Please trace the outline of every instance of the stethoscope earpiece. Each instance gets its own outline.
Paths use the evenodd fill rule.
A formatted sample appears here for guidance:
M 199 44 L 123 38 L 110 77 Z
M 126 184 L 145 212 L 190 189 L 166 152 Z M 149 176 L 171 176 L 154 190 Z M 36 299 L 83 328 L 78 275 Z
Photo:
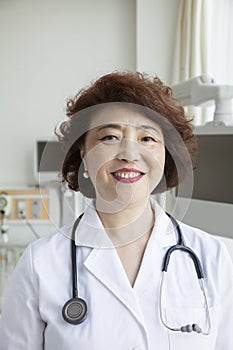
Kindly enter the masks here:
M 81 323 L 86 319 L 87 311 L 87 305 L 85 301 L 83 299 L 79 298 L 73 298 L 69 300 L 68 300 L 63 307 L 62 312 L 63 317 L 68 323 L 76 325 Z
M 187 324 L 189 325 L 182 326 L 180 329 L 181 332 L 186 333 L 186 332 L 189 333 L 193 331 L 197 333 L 202 333 L 202 330 L 198 324 Z

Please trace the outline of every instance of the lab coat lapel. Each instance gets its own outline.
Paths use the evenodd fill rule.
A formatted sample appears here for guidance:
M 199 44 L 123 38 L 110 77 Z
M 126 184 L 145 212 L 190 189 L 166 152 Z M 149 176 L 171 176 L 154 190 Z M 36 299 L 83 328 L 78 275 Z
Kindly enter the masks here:
M 172 223 L 168 216 L 160 206 L 156 202 L 152 200 L 151 203 L 155 213 L 156 221 L 155 225 L 145 251 L 139 272 L 137 278 L 135 282 L 134 289 L 138 297 L 144 295 L 145 291 L 155 285 L 160 285 L 162 263 L 167 250 L 170 246 L 175 245 L 177 241 L 176 232 Z
M 132 287 L 129 281 L 122 265 L 115 249 L 116 248 L 110 248 L 106 249 L 93 249 L 92 251 L 84 263 L 85 267 L 104 285 L 127 307 L 138 321 L 139 323 L 143 325 L 143 320 L 137 301 L 136 296 Z
M 116 250 L 105 231 L 92 203 L 91 203 L 80 221 L 75 234 L 75 245 L 92 247 L 92 250 L 86 258 L 84 262 L 84 266 L 104 285 L 127 307 L 141 324 L 144 324 L 138 307 L 136 297 L 132 287 L 131 286 Z

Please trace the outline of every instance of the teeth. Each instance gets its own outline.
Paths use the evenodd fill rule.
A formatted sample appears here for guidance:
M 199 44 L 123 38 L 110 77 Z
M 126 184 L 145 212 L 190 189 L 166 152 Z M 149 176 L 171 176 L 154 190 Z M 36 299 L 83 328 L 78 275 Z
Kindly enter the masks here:
M 119 177 L 124 178 L 132 178 L 140 176 L 142 174 L 139 172 L 115 172 L 114 174 Z

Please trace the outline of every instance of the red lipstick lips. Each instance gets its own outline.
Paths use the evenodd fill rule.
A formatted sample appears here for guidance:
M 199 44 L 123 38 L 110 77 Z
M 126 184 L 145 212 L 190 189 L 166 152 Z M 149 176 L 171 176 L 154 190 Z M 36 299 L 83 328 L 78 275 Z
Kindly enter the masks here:
M 139 170 L 138 169 L 130 168 L 120 168 L 122 169 L 117 169 L 117 170 L 111 173 L 116 180 L 125 183 L 133 183 L 139 181 L 145 174 Z

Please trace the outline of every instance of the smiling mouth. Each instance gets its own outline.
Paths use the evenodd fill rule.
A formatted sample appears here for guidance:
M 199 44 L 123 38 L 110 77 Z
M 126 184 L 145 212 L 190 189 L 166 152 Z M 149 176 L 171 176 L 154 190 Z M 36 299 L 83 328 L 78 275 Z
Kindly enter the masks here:
M 118 171 L 117 172 L 113 172 L 111 173 L 116 180 L 121 182 L 128 183 L 132 183 L 140 180 L 145 174 L 141 172 L 131 171 L 121 171 L 123 172 Z

